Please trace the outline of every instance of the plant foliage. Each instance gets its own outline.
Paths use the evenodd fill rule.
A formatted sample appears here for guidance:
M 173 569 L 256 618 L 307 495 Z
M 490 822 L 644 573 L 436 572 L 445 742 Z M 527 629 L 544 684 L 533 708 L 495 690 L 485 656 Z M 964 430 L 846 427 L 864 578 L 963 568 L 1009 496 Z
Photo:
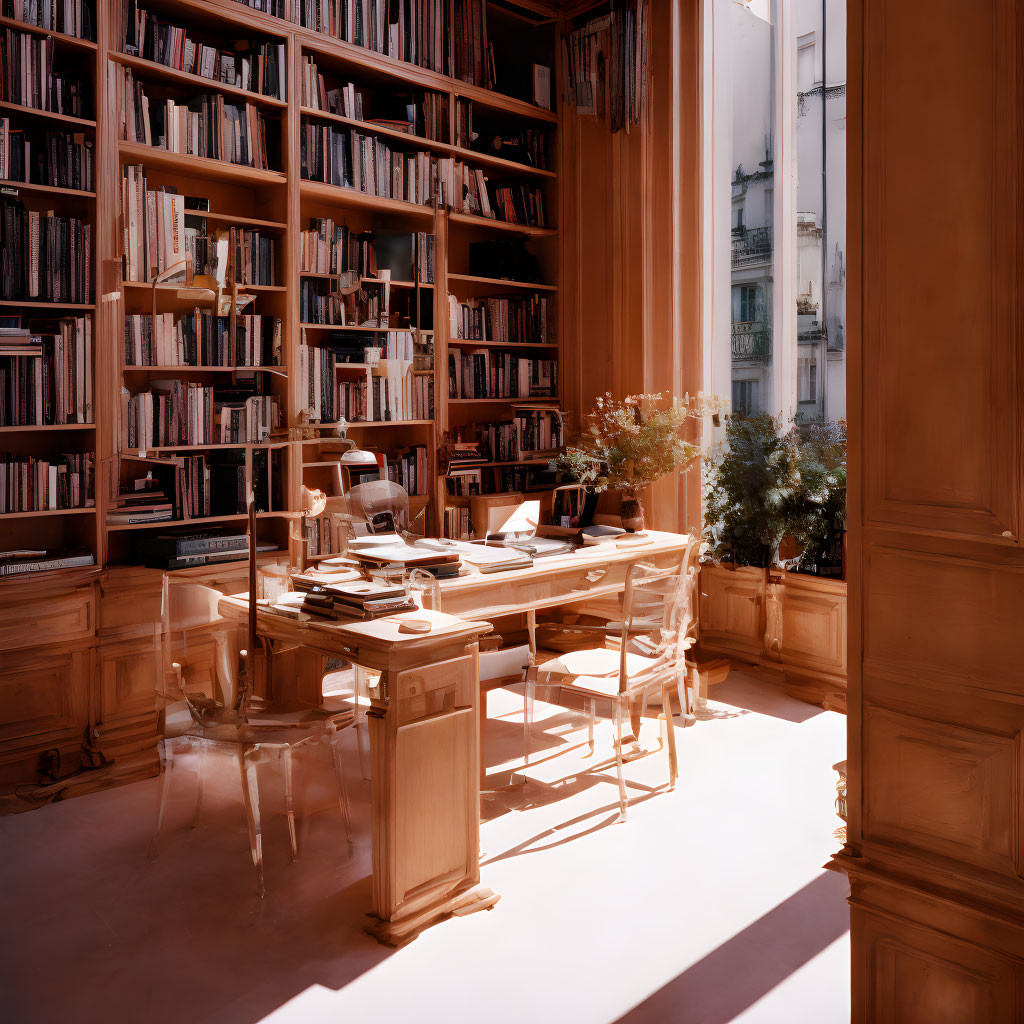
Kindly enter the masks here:
M 607 393 L 597 399 L 594 409 L 587 415 L 585 428 L 577 444 L 564 449 L 559 458 L 559 469 L 595 491 L 616 490 L 635 498 L 640 490 L 665 476 L 685 469 L 700 452 L 700 447 L 683 439 L 682 432 L 687 418 L 701 416 L 700 410 L 688 402 L 658 394 L 631 395 L 619 400 Z

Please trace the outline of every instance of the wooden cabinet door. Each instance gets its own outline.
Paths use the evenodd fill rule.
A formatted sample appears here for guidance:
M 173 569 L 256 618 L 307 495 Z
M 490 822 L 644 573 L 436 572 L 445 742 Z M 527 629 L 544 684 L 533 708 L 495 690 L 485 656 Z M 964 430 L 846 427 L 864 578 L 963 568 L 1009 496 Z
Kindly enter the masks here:
M 854 1020 L 938 1024 L 1022 1019 L 1024 1015 L 1024 748 L 1024 364 L 1022 286 L 1022 12 L 1019 0 L 921 5 L 910 0 L 869 0 L 849 6 L 849 293 L 850 525 L 849 824 L 847 845 L 837 860 L 851 876 Z

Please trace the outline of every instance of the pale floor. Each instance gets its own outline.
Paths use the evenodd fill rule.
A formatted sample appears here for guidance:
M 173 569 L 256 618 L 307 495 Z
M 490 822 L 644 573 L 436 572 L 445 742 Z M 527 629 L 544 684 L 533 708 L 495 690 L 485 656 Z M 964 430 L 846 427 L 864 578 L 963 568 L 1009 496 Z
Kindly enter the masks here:
M 256 897 L 235 771 L 208 770 L 201 825 L 191 830 L 196 756 L 176 768 L 168 825 L 159 859 L 146 861 L 157 783 L 153 780 L 0 819 L 0 1016 L 6 1024 L 34 1022 L 342 1022 L 681 1022 L 685 1024 L 838 1024 L 849 1020 L 849 945 L 845 878 L 821 869 L 834 846 L 834 763 L 845 756 L 845 721 L 735 672 L 717 688 L 705 719 L 676 733 L 683 777 L 675 793 L 656 792 L 668 776 L 662 753 L 628 764 L 630 820 L 617 825 L 614 771 L 590 772 L 580 750 L 564 752 L 534 769 L 525 790 L 487 803 L 481 832 L 483 882 L 503 897 L 493 911 L 443 922 L 397 952 L 380 946 L 361 931 L 369 904 L 368 782 L 361 780 L 354 743 L 346 750 L 359 831 L 350 857 L 324 765 L 312 764 L 306 806 L 323 808 L 304 819 L 299 860 L 290 864 L 278 779 L 271 768 L 262 778 L 267 897 Z M 513 766 L 521 748 L 522 699 L 511 691 L 493 694 L 484 749 L 497 779 L 502 756 Z M 539 705 L 535 749 L 550 755 L 571 744 L 559 734 L 573 724 L 573 712 Z M 610 724 L 601 720 L 596 758 L 610 754 Z M 656 722 L 645 725 L 645 745 L 657 743 Z

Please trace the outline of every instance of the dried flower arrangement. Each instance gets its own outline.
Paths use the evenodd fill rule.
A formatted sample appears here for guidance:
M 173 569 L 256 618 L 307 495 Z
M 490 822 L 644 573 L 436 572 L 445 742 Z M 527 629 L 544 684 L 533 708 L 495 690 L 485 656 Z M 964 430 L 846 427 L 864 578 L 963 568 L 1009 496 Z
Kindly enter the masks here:
M 642 529 L 644 516 L 639 496 L 644 488 L 667 475 L 685 470 L 701 452 L 700 446 L 683 439 L 682 432 L 688 418 L 701 418 L 706 411 L 702 396 L 680 399 L 663 393 L 630 395 L 618 400 L 608 393 L 598 398 L 592 411 L 586 416 L 584 429 L 576 444 L 568 446 L 559 454 L 559 467 L 564 473 L 590 489 L 599 492 L 609 489 L 621 492 L 623 499 L 622 517 L 625 524 Z

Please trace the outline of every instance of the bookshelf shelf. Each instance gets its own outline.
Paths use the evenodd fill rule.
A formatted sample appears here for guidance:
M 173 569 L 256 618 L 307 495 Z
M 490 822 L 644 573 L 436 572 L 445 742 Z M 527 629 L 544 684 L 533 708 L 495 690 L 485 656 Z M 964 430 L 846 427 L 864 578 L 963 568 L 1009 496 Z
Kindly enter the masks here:
M 449 272 L 447 276 L 449 284 L 468 285 L 479 286 L 490 289 L 499 290 L 511 288 L 529 291 L 549 291 L 553 292 L 558 290 L 558 285 L 530 282 L 522 282 L 509 279 L 491 278 L 472 275 L 457 274 Z
M 51 39 L 60 45 L 72 49 L 95 52 L 99 47 L 96 42 L 38 26 L 12 18 L 0 15 L 0 28 L 8 28 L 34 35 Z
M 73 423 L 68 424 L 24 425 L 0 425 L 0 434 L 7 433 L 11 434 L 18 433 L 42 431 L 90 431 L 95 430 L 95 423 Z
M 496 112 L 516 115 L 531 120 L 555 126 L 558 122 L 559 118 L 557 113 L 543 108 L 532 103 L 472 84 L 453 79 L 454 93 L 457 98 L 470 100 L 483 107 Z
M 29 182 L 25 182 L 6 179 L 0 179 L 0 189 L 15 189 L 33 193 L 37 192 L 52 196 L 63 196 L 93 200 L 96 196 L 95 191 L 89 191 L 52 186 Z
M 452 212 L 449 215 L 451 222 L 469 227 L 485 230 L 496 230 L 518 234 L 535 238 L 552 237 L 557 236 L 558 232 L 557 227 L 538 227 L 504 221 L 472 214 Z
M 345 425 L 348 429 L 363 428 L 390 427 L 430 426 L 436 422 L 432 419 L 419 419 L 417 420 L 405 420 L 397 421 L 393 420 L 377 421 L 346 421 Z M 306 427 L 311 427 L 315 429 L 335 429 L 343 425 L 339 422 L 327 422 L 325 423 L 313 423 L 305 424 Z M 336 439 L 333 438 L 310 438 L 304 439 L 304 443 L 326 443 Z
M 195 215 L 200 216 L 209 221 L 253 228 L 263 228 L 282 232 L 288 229 L 288 223 L 280 221 L 262 219 L 245 215 L 212 211 L 194 211 Z
M 122 281 L 122 287 L 126 289 L 150 291 L 155 287 L 158 293 L 172 293 L 182 291 L 193 291 L 204 292 L 209 290 L 200 285 L 187 285 L 183 283 L 167 282 L 159 282 L 154 287 L 154 282 Z M 287 287 L 283 285 L 255 285 L 238 283 L 237 287 L 239 292 L 268 293 L 283 293 L 287 291 Z M 190 296 L 188 301 L 194 301 Z M 224 290 L 228 290 L 226 285 Z
M 302 329 L 359 331 L 371 333 L 414 333 L 417 329 L 412 326 L 383 328 L 353 325 L 321 324 L 303 322 L 298 325 Z M 427 335 L 433 335 L 433 330 L 420 329 L 420 334 Z
M 377 277 L 362 277 L 359 282 L 370 285 L 381 285 L 388 284 L 393 288 L 397 288 L 414 290 L 417 286 L 416 281 L 394 280 L 386 281 Z M 324 280 L 336 280 L 345 275 L 339 273 L 324 273 L 300 271 L 299 275 L 301 279 Z M 436 286 L 432 283 L 420 282 L 418 286 L 421 289 L 432 289 Z
M 432 221 L 434 217 L 434 208 L 430 206 L 376 196 L 361 192 L 351 188 L 303 179 L 300 184 L 300 195 L 305 198 L 316 199 L 341 206 L 346 206 L 387 213 L 403 214 L 426 221 Z
M 120 141 L 117 148 L 123 163 L 138 163 L 188 175 L 217 180 L 224 180 L 257 185 L 282 185 L 287 183 L 287 176 L 281 171 L 259 169 L 212 158 L 172 152 L 140 143 Z
M 271 111 L 284 112 L 288 107 L 288 103 L 279 99 L 198 75 L 172 68 L 157 62 L 116 51 L 110 51 L 108 55 L 109 59 L 140 73 L 147 79 L 159 79 L 169 82 L 192 87 L 202 91 L 212 91 L 238 98 Z
M 89 304 L 54 301 L 38 301 L 11 299 L 0 300 L 0 309 L 10 309 L 14 308 L 37 309 L 67 310 L 88 312 L 96 310 L 95 304 Z
M 0 513 L 0 522 L 18 519 L 22 519 L 79 515 L 95 515 L 97 510 L 95 506 L 90 507 L 61 509 L 54 509 Z
M 106 529 L 111 532 L 133 532 L 152 529 L 164 529 L 181 526 L 198 527 L 216 524 L 245 521 L 248 517 L 245 513 L 183 519 L 173 519 L 142 523 L 106 523 Z M 267 519 L 280 518 L 288 513 L 280 511 L 257 512 L 257 519 Z
M 534 177 L 552 180 L 557 179 L 557 172 L 495 156 L 458 146 L 453 146 L 448 147 L 452 155 L 464 160 L 468 163 L 476 163 L 482 166 L 504 171 L 508 174 L 514 176 Z
M 230 373 L 256 371 L 270 372 L 274 371 L 279 372 L 284 368 L 280 366 L 258 366 L 234 365 L 230 366 L 182 364 L 178 365 L 122 365 L 122 371 L 126 373 L 136 372 L 145 373 L 170 373 L 217 372 Z
M 28 106 L 18 104 L 6 101 L 0 101 L 0 113 L 20 114 L 32 117 L 41 117 L 58 123 L 85 129 L 96 129 L 96 120 L 86 119 Z
M 492 348 L 518 350 L 523 349 L 540 349 L 557 350 L 559 346 L 555 343 L 523 342 L 501 342 L 478 340 L 459 339 L 449 338 L 448 346 L 480 348 Z
M 524 398 L 518 397 L 490 398 L 448 398 L 449 405 L 506 405 L 520 407 L 527 403 L 532 406 L 550 403 L 552 409 L 557 408 L 558 402 L 558 397 L 538 397 Z

